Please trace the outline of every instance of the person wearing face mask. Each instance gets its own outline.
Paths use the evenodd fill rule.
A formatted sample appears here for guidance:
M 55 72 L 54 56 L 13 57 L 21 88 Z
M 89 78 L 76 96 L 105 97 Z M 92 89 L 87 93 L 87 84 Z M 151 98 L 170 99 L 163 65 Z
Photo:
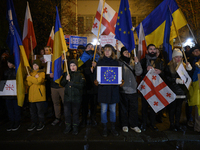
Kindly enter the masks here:
M 161 77 L 162 78 L 164 67 L 164 62 L 159 58 L 157 58 L 156 53 L 157 52 L 156 48 L 154 44 L 149 44 L 147 47 L 147 53 L 144 58 L 140 61 L 143 71 L 141 75 L 141 80 L 142 80 L 150 69 L 154 69 L 156 74 L 159 74 Z M 142 122 L 141 129 L 142 131 L 146 131 L 147 124 L 148 110 L 149 105 L 146 99 L 141 95 L 142 105 Z M 150 118 L 150 126 L 152 130 L 157 131 L 158 131 L 158 129 L 155 124 L 156 113 L 154 111 L 150 106 L 150 113 L 149 112 Z
M 176 94 L 176 98 L 173 102 L 169 104 L 169 116 L 170 126 L 170 130 L 174 131 L 178 131 L 181 130 L 181 127 L 179 123 L 181 114 L 182 104 L 183 101 L 186 100 L 187 90 L 186 86 L 184 84 L 184 80 L 182 80 L 176 71 L 176 68 L 181 62 L 188 72 L 189 73 L 191 72 L 192 68 L 189 62 L 188 62 L 185 64 L 182 59 L 183 55 L 179 48 L 175 48 L 173 51 L 172 55 L 172 59 L 166 67 L 164 71 L 167 85 L 168 85 L 171 90 Z
M 141 131 L 138 126 L 138 98 L 137 87 L 136 76 L 137 76 L 141 75 L 142 71 L 143 71 L 140 63 L 137 57 L 134 57 L 134 61 L 130 56 L 130 54 L 126 48 L 127 47 L 122 47 L 121 50 L 121 56 L 119 60 L 119 62 L 122 67 L 122 77 L 124 81 L 124 83 L 122 87 L 120 89 L 120 101 L 119 105 L 120 109 L 120 117 L 122 128 L 122 129 L 124 132 L 128 132 L 128 126 L 130 126 L 130 129 L 134 130 L 135 132 L 140 133 Z

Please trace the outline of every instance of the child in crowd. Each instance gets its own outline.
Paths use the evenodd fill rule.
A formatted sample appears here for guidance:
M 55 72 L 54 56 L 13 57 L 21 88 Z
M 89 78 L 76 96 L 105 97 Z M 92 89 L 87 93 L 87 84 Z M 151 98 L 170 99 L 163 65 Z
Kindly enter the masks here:
M 21 112 L 19 105 L 18 107 L 17 97 L 15 96 L 8 96 L 4 97 L 6 100 L 6 105 L 9 119 L 10 123 L 7 129 L 7 131 L 14 131 L 18 130 L 20 126 Z M 16 80 L 16 74 L 14 62 L 14 57 L 12 56 L 10 56 L 7 61 L 8 68 L 9 69 L 5 70 L 4 75 L 4 80 Z
M 102 136 L 106 137 L 108 136 L 107 125 L 107 109 L 109 105 L 110 114 L 111 130 L 111 131 L 114 136 L 118 136 L 119 135 L 115 128 L 116 116 L 116 103 L 120 102 L 119 101 L 119 85 L 98 85 L 98 82 L 96 79 L 94 82 L 96 86 L 98 86 L 98 102 L 101 103 L 101 121 L 103 124 L 103 129 Z M 113 46 L 109 44 L 107 44 L 104 46 L 104 50 L 103 57 L 98 60 L 97 66 L 119 66 L 119 64 L 115 56 L 115 50 Z
M 41 65 L 41 61 L 39 60 L 34 60 L 33 63 L 33 71 L 27 77 L 27 83 L 29 87 L 29 97 L 28 97 L 30 104 L 30 109 L 31 119 L 32 123 L 28 129 L 28 131 L 31 131 L 35 129 L 36 127 L 37 126 L 37 130 L 38 131 L 42 130 L 44 127 L 45 118 L 44 115 L 44 101 L 46 101 L 45 88 L 45 74 L 44 72 L 39 70 L 39 69 Z M 39 118 L 39 123 L 38 127 L 37 124 L 37 118 Z
M 69 68 L 70 68 L 69 74 L 65 73 L 60 82 L 61 86 L 65 87 L 64 96 L 64 109 L 65 119 L 66 129 L 64 130 L 64 134 L 69 133 L 71 129 L 71 113 L 72 111 L 73 121 L 73 134 L 76 135 L 78 134 L 79 116 L 79 111 L 82 99 L 82 90 L 85 82 L 85 78 L 84 77 L 80 72 L 81 71 L 77 71 L 78 65 L 78 61 L 74 59 L 72 59 L 69 64 Z
M 172 59 L 166 67 L 165 70 L 165 76 L 167 81 L 166 82 L 172 91 L 176 94 L 176 98 L 173 102 L 169 104 L 169 116 L 170 126 L 170 130 L 175 131 L 180 131 L 181 129 L 180 123 L 179 125 L 180 120 L 182 105 L 183 101 L 186 100 L 187 97 L 186 96 L 188 91 L 187 90 L 185 85 L 184 84 L 184 80 L 182 80 L 176 71 L 176 67 L 180 64 L 183 63 L 183 64 L 187 71 L 191 71 L 192 69 L 192 68 L 189 62 L 185 64 L 183 61 L 183 55 L 179 48 L 175 48 L 173 51 L 172 55 Z

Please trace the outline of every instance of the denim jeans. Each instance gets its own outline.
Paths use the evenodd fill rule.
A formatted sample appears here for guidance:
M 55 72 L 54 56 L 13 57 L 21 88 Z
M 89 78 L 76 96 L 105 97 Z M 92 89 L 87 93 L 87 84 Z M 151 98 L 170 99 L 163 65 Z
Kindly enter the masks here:
M 6 103 L 8 114 L 9 120 L 14 122 L 15 121 L 20 121 L 21 117 L 21 109 L 18 105 L 17 101 L 17 97 L 16 99 L 8 99 L 7 98 Z
M 107 119 L 107 111 L 109 105 L 110 115 L 110 122 L 116 122 L 116 103 L 113 104 L 101 103 L 101 122 L 103 123 L 107 123 L 108 122 Z

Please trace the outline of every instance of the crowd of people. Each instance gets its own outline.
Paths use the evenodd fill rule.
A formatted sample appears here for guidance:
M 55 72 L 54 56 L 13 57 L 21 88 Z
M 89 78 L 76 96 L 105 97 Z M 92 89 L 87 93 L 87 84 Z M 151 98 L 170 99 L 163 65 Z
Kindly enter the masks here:
M 200 72 L 200 47 L 196 45 L 190 49 L 190 46 L 186 47 L 186 52 L 187 60 L 184 59 L 183 54 L 180 48 L 175 48 L 172 53 L 172 60 L 166 63 L 159 50 L 153 44 L 149 44 L 147 48 L 147 52 L 144 58 L 140 60 L 136 57 L 132 57 L 126 47 L 122 47 L 120 53 L 120 57 L 117 58 L 115 49 L 111 44 L 106 44 L 101 51 L 97 52 L 93 61 L 95 47 L 89 42 L 86 47 L 81 46 L 82 50 L 78 51 L 78 56 L 75 50 L 71 55 L 67 54 L 69 72 L 64 72 L 59 84 L 53 80 L 54 74 L 52 73 L 46 74 L 46 65 L 44 57 L 37 58 L 31 62 L 32 69 L 25 79 L 27 88 L 29 106 L 31 121 L 28 131 L 32 131 L 35 129 L 40 132 L 45 126 L 45 113 L 49 100 L 53 102 L 55 120 L 50 124 L 54 126 L 60 123 L 62 119 L 62 105 L 64 109 L 64 119 L 66 127 L 64 131 L 65 135 L 71 131 L 75 136 L 79 133 L 79 128 L 83 128 L 89 123 L 95 127 L 97 124 L 96 118 L 97 106 L 100 105 L 101 111 L 101 122 L 103 126 L 102 136 L 108 137 L 108 122 L 107 115 L 108 113 L 111 126 L 111 133 L 115 136 L 120 135 L 116 129 L 116 109 L 119 108 L 119 122 L 123 132 L 127 132 L 131 129 L 138 133 L 146 131 L 148 125 L 153 131 L 158 131 L 156 124 L 156 117 L 161 117 L 164 110 L 169 112 L 170 131 L 181 131 L 180 118 L 182 111 L 182 103 L 186 100 L 186 108 L 187 126 L 194 127 L 194 131 L 200 132 L 200 117 L 197 106 L 193 107 L 188 102 L 194 99 L 199 103 L 200 99 L 195 99 L 193 95 L 199 95 L 199 84 L 195 85 L 191 85 L 193 90 L 189 91 L 184 84 L 184 80 L 182 80 L 176 71 L 177 66 L 182 63 L 188 73 L 191 77 L 193 82 L 198 81 L 198 75 Z M 155 73 L 159 75 L 176 95 L 176 99 L 165 108 L 156 114 L 142 94 L 138 92 L 137 88 L 138 84 L 145 76 L 150 69 L 154 69 Z M 114 84 L 106 85 L 100 84 L 97 80 L 97 66 L 122 66 L 122 79 L 121 84 Z M 4 96 L 6 104 L 7 112 L 10 122 L 6 131 L 14 131 L 18 130 L 20 126 L 21 116 L 20 108 L 17 103 L 17 96 Z M 2 59 L 6 60 L 8 68 L 6 68 L 2 75 L 1 80 L 15 80 L 16 78 L 14 57 L 6 55 L 6 59 Z M 139 121 L 138 108 L 138 100 L 141 94 L 142 108 L 141 112 L 142 116 L 141 122 Z M 40 51 L 40 55 L 52 55 L 50 47 L 46 47 Z M 82 55 L 88 55 L 88 59 L 84 63 L 80 63 L 78 58 Z M 193 118 L 192 111 L 195 108 L 195 115 Z M 150 123 L 148 124 L 148 116 Z M 118 103 L 119 107 L 116 107 Z

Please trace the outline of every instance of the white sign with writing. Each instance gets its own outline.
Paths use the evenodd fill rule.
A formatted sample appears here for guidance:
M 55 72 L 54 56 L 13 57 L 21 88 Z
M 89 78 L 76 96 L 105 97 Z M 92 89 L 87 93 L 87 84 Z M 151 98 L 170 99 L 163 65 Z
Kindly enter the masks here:
M 178 68 L 177 71 L 177 72 L 182 80 L 183 80 L 185 85 L 187 88 L 188 90 L 192 81 L 188 73 L 185 69 L 182 63 L 181 63 Z
M 50 74 L 51 63 L 52 59 L 52 55 L 51 54 L 49 55 L 43 55 L 45 63 L 47 63 L 46 74 Z
M 100 38 L 101 41 L 101 45 L 102 47 L 106 45 L 106 44 L 110 44 L 115 47 L 116 43 L 116 39 L 115 38 L 114 39 L 115 35 L 101 35 Z
M 17 80 L 4 80 L 0 81 L 1 90 L 0 91 L 0 96 L 17 96 L 16 81 Z

